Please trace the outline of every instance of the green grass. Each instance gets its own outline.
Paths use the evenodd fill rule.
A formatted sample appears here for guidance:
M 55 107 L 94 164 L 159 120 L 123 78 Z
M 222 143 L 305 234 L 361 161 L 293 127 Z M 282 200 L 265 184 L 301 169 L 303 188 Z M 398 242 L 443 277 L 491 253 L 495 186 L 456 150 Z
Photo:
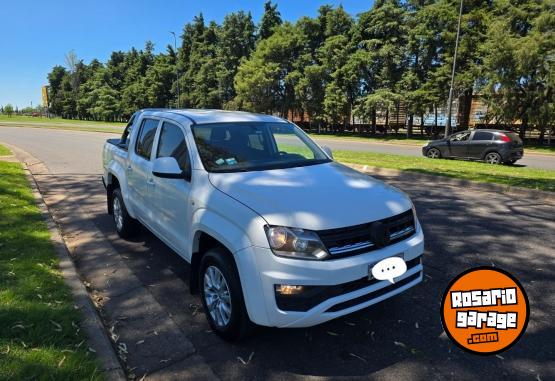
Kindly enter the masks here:
M 52 118 L 21 116 L 12 116 L 11 118 L 5 115 L 0 114 L 0 127 L 17 127 L 44 128 L 61 130 L 82 131 L 92 132 L 113 133 L 121 134 L 126 123 L 103 122 L 78 120 L 73 120 L 58 118 Z
M 529 188 L 555 192 L 555 171 L 503 165 L 494 165 L 478 162 L 438 159 L 430 159 L 422 157 L 412 157 L 397 155 L 366 152 L 334 151 L 334 158 L 341 162 L 396 169 L 400 170 L 452 177 L 468 180 Z
M 367 136 L 354 133 L 352 134 L 319 134 L 311 133 L 310 136 L 316 139 L 325 139 L 362 142 L 381 143 L 385 143 L 405 145 L 416 145 L 420 146 L 433 138 L 427 137 L 420 137 L 415 135 L 414 137 L 409 139 L 400 135 L 388 135 L 387 137 L 375 136 Z M 555 155 L 555 146 L 541 146 L 537 144 L 525 144 L 525 153 L 527 152 L 543 154 L 550 154 Z M 437 138 L 440 139 L 442 135 Z
M 96 369 L 98 365 L 93 353 L 89 351 L 83 334 L 79 329 L 79 312 L 75 309 L 71 295 L 62 278 L 57 266 L 58 262 L 46 225 L 35 202 L 25 176 L 19 163 L 0 162 L 0 380 L 99 380 L 103 378 Z
M 37 117 L 27 116 L 13 115 L 10 117 L 4 114 L 0 114 L 0 122 L 30 122 L 39 123 L 62 124 L 73 124 L 105 126 L 120 127 L 124 127 L 126 123 L 118 122 L 111 122 L 93 121 L 83 120 L 65 119 L 57 117 L 55 118 Z
M 0 156 L 2 156 L 11 155 L 11 151 L 7 148 L 2 145 L 0 145 Z
M 309 135 L 313 138 L 329 139 L 336 140 L 348 140 L 352 141 L 386 143 L 398 144 L 417 145 L 422 145 L 432 138 L 424 137 L 420 138 L 418 137 L 414 137 L 409 139 L 405 137 L 398 135 L 388 135 L 387 137 L 375 136 L 368 136 L 354 133 L 352 134 L 322 134 L 310 133 Z

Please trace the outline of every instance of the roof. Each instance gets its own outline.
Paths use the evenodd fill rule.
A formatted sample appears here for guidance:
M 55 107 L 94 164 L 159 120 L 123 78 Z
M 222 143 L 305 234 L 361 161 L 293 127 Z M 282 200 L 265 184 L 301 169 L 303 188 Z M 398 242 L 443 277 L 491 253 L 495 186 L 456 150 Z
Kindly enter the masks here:
M 174 114 L 181 115 L 189 119 L 196 124 L 220 123 L 227 122 L 272 122 L 283 123 L 287 121 L 281 118 L 269 115 L 237 111 L 220 110 L 212 109 L 144 109 L 140 111 L 147 111 L 156 114 Z

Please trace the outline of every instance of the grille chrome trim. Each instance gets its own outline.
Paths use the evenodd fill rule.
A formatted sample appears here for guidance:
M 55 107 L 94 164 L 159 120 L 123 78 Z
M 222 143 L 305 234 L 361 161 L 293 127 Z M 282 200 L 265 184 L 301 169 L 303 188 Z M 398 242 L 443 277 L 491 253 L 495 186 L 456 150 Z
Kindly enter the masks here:
M 347 253 L 351 251 L 362 249 L 369 248 L 374 246 L 374 244 L 369 241 L 365 241 L 359 243 L 347 245 L 339 247 L 333 247 L 328 250 L 331 255 L 335 255 L 340 254 Z
M 377 220 L 369 223 L 341 228 L 331 229 L 319 231 L 317 233 L 326 247 L 330 255 L 329 259 L 333 259 L 365 253 L 376 249 L 377 247 L 370 239 L 370 231 L 372 223 L 377 222 Z M 380 220 L 379 221 L 384 224 L 389 234 L 389 245 L 396 243 L 413 235 L 416 231 L 416 221 L 413 213 L 410 209 L 402 213 Z
M 412 226 L 411 226 L 394 233 L 390 234 L 390 239 L 393 240 L 405 235 L 407 235 L 410 233 L 412 234 L 415 230 L 416 229 Z

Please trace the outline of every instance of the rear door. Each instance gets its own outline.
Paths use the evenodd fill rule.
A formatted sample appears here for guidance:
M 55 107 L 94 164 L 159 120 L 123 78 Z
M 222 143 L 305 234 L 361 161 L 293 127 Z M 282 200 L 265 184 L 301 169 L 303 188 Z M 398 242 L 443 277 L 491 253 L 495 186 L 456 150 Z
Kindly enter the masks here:
M 129 148 L 130 156 L 129 163 L 127 169 L 128 188 L 131 196 L 130 198 L 137 216 L 145 225 L 150 226 L 152 214 L 152 208 L 147 201 L 150 186 L 152 182 L 152 151 L 156 135 L 160 120 L 155 118 L 146 117 L 141 120 L 140 128 L 134 146 Z
M 457 133 L 449 137 L 449 145 L 448 143 L 449 151 L 449 155 L 453 157 L 468 157 L 468 144 L 471 132 L 469 131 L 462 131 L 464 132 Z
M 153 221 L 153 228 L 160 236 L 164 238 L 171 247 L 184 257 L 188 255 L 189 230 L 190 215 L 189 198 L 191 187 L 191 182 L 184 179 L 161 178 L 154 176 L 148 203 L 152 206 L 152 210 L 155 217 Z M 158 141 L 156 148 L 155 158 L 174 157 L 183 172 L 191 173 L 191 161 L 185 135 L 185 130 L 180 126 L 171 122 L 163 121 L 160 130 Z
M 492 132 L 485 131 L 481 131 L 477 130 L 473 134 L 469 143 L 468 144 L 468 153 L 469 157 L 476 159 L 481 159 L 485 151 L 486 150 L 494 145 L 493 140 L 494 136 Z

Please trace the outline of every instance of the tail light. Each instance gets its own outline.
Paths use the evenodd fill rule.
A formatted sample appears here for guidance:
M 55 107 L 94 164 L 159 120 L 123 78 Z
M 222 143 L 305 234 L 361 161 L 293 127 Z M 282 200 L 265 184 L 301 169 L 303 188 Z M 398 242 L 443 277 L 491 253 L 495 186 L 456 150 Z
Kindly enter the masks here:
M 509 138 L 506 134 L 500 134 L 500 139 L 504 142 L 511 142 L 510 136 Z

